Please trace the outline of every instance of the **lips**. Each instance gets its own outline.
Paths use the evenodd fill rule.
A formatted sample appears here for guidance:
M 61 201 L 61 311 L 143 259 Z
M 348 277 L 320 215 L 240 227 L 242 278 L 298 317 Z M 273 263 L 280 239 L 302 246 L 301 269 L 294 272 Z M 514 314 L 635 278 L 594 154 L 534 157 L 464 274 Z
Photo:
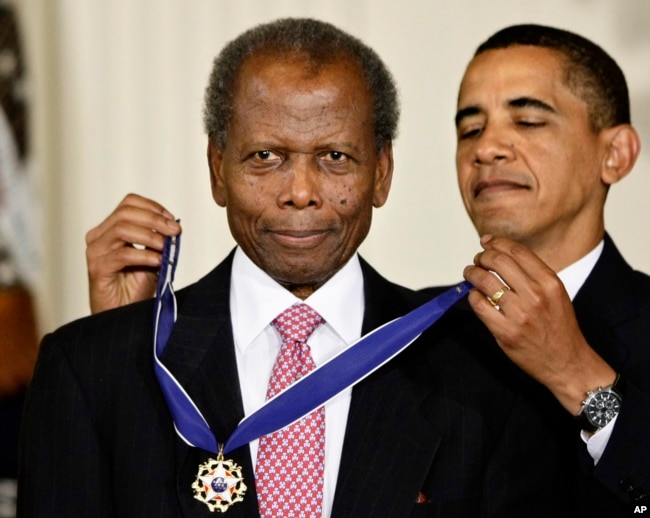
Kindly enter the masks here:
M 291 237 L 296 238 L 304 238 L 324 233 L 326 230 L 273 230 L 272 232 L 279 235 Z
M 479 181 L 474 188 L 474 197 L 493 195 L 509 191 L 522 189 L 526 190 L 530 189 L 527 185 L 510 180 L 502 179 L 495 179 L 491 180 Z
M 329 232 L 327 229 L 294 230 L 292 229 L 275 229 L 273 230 L 269 230 L 270 235 L 277 241 L 286 246 L 297 247 L 309 247 L 318 245 L 325 239 Z

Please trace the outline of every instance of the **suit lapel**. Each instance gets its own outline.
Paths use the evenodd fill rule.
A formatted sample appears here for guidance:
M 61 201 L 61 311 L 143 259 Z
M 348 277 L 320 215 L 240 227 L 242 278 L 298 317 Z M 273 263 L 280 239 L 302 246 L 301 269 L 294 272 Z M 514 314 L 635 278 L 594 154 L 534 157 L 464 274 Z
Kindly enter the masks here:
M 634 292 L 632 270 L 616 248 L 610 237 L 606 234 L 604 249 L 594 268 L 574 299 L 574 306 L 579 324 L 589 344 L 611 365 L 616 368 L 623 364 L 631 353 L 623 343 L 612 348 L 611 344 L 620 342 L 614 335 L 624 329 L 626 323 L 634 320 L 639 315 Z
M 332 516 L 359 516 L 377 513 L 392 516 L 391 509 L 411 510 L 442 438 L 432 427 L 432 423 L 420 413 L 419 407 L 431 391 L 430 386 L 424 379 L 423 371 L 418 374 L 413 367 L 418 363 L 406 360 L 413 351 L 409 348 L 382 368 L 355 386 L 353 390 L 336 490 Z M 404 314 L 417 305 L 413 294 L 388 282 L 362 261 L 366 305 L 363 329 L 364 334 L 388 321 Z

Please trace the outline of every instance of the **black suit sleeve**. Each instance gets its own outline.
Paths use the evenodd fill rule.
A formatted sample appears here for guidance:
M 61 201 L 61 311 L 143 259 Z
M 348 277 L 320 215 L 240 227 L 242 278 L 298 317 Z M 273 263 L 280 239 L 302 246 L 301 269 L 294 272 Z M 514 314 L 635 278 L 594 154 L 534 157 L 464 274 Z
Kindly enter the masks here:
M 634 382 L 627 380 L 625 384 L 624 403 L 604 452 L 600 460 L 593 470 L 594 477 L 632 505 L 639 502 L 647 503 L 650 498 L 650 449 L 648 445 L 650 434 L 650 423 L 647 418 L 650 414 L 650 395 Z

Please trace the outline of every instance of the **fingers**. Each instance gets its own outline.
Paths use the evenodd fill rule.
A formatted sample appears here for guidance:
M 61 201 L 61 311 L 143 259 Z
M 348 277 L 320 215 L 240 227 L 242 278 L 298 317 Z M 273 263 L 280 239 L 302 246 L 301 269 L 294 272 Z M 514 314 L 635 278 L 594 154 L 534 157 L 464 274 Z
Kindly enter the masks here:
M 159 268 L 161 264 L 162 256 L 160 252 L 147 249 L 140 249 L 132 247 L 124 246 L 114 250 L 113 252 L 91 256 L 90 247 L 87 251 L 88 259 L 87 263 L 88 269 L 88 273 L 91 284 L 97 282 L 101 282 L 101 279 L 113 278 L 126 269 L 135 267 L 142 268 L 150 268 L 155 270 Z
M 87 233 L 86 238 L 87 249 L 86 253 L 88 262 L 120 249 L 126 246 L 135 246 L 141 249 L 162 250 L 165 236 L 178 234 L 181 230 L 180 224 L 175 221 L 172 214 L 155 201 L 133 194 L 129 194 L 106 219 Z M 134 257 L 141 257 L 143 262 L 138 264 L 154 266 L 153 261 L 154 255 L 144 253 Z M 114 259 L 128 259 L 135 256 L 121 251 Z M 123 266 L 130 264 L 126 262 Z
M 474 264 L 466 267 L 462 275 L 474 286 L 475 292 L 470 294 L 469 301 L 477 315 L 494 331 L 505 332 L 508 324 L 503 320 L 507 316 L 514 322 L 526 320 L 527 313 L 537 306 L 548 304 L 550 293 L 562 288 L 561 283 L 552 270 L 545 265 L 539 258 L 524 246 L 509 239 L 489 236 L 485 236 L 480 240 L 484 250 L 474 257 Z
M 106 219 L 86 234 L 86 256 L 88 269 L 91 310 L 96 312 L 150 297 L 155 289 L 156 272 L 161 263 L 165 236 L 180 234 L 181 229 L 173 215 L 157 202 L 134 194 L 128 194 Z
M 475 288 L 470 293 L 468 297 L 468 301 L 477 315 L 488 327 L 500 329 L 502 324 L 500 322 L 512 309 L 512 297 L 516 295 L 495 275 L 488 271 L 478 267 L 470 266 L 464 270 L 464 276 Z
M 488 298 L 497 304 L 501 304 L 505 297 L 505 291 L 508 290 L 509 285 L 491 271 L 481 266 L 470 265 L 466 267 L 463 273 L 464 277 L 472 284 L 474 288 L 482 293 L 488 304 L 490 302 Z
M 477 316 L 483 321 L 502 344 L 521 342 L 524 331 L 532 335 L 535 331 L 540 337 L 549 327 L 548 322 L 563 323 L 568 327 L 572 326 L 572 306 L 563 284 L 559 277 L 538 257 L 524 246 L 508 239 L 488 236 L 480 240 L 484 250 L 475 256 L 473 264 L 466 267 L 462 275 L 475 287 L 468 299 Z
M 555 276 L 555 272 L 550 268 L 534 253 L 523 245 L 507 238 L 487 236 L 483 236 L 480 243 L 485 250 L 475 256 L 475 264 L 496 271 L 509 284 L 519 279 L 537 278 L 541 275 L 548 275 Z M 504 276 L 512 277 L 509 281 Z
M 126 243 L 135 244 L 160 250 L 164 239 L 156 233 L 166 236 L 180 234 L 181 227 L 175 220 L 174 216 L 161 205 L 154 201 L 135 194 L 129 194 L 124 198 L 113 212 L 103 221 L 86 234 L 86 244 L 91 245 L 106 235 L 106 241 L 99 244 L 108 245 L 112 248 L 122 246 Z M 115 238 L 123 242 L 118 243 Z
M 500 288 L 499 283 L 507 286 L 520 296 L 534 303 L 543 294 L 559 294 L 564 288 L 554 271 L 532 252 L 524 246 L 509 239 L 486 236 L 480 241 L 485 250 L 477 254 L 474 259 L 474 266 L 467 267 L 465 271 L 467 280 L 487 296 L 491 296 Z M 484 271 L 488 271 L 501 278 L 496 281 L 485 276 Z M 506 299 L 513 297 L 503 296 L 503 309 Z
M 106 219 L 86 234 L 86 253 L 89 281 L 90 309 L 94 313 L 151 297 L 155 291 L 156 273 L 161 263 L 165 236 L 180 234 L 181 229 L 173 215 L 157 202 L 134 194 L 128 194 Z

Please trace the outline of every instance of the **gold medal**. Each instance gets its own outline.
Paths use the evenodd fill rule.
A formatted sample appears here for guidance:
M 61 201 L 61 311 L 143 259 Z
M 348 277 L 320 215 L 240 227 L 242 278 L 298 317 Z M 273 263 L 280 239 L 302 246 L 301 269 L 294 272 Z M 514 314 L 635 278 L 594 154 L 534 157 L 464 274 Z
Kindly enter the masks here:
M 211 512 L 226 512 L 234 504 L 242 501 L 247 487 L 244 483 L 241 468 L 233 460 L 224 460 L 221 449 L 216 459 L 210 459 L 205 463 L 201 464 L 196 479 L 192 485 L 194 492 L 194 497 L 207 505 Z

